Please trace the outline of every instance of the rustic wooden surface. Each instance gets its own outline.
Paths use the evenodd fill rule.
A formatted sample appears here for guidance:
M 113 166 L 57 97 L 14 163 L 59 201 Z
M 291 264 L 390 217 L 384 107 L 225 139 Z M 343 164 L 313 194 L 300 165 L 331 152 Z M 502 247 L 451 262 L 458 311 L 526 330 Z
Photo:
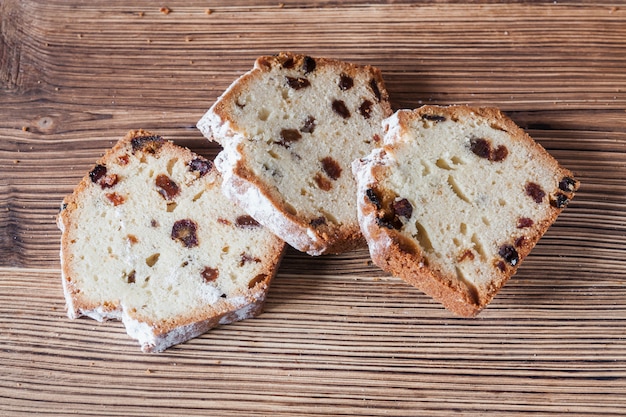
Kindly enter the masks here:
M 486 3 L 325 1 L 303 2 L 122 1 L 0 0 L 0 416 L 49 414 L 142 416 L 413 415 L 626 415 L 626 3 L 536 2 Z M 275 281 L 262 317 L 215 329 L 201 337 L 157 355 L 142 354 L 117 321 L 101 324 L 89 319 L 70 320 L 65 317 L 58 258 L 59 232 L 54 224 L 59 203 L 103 152 L 129 129 L 146 127 L 211 158 L 219 149 L 203 139 L 194 124 L 230 82 L 251 66 L 256 56 L 287 50 L 372 64 L 382 68 L 395 108 L 458 103 L 498 106 L 576 174 L 583 184 L 576 198 L 487 310 L 474 320 L 456 318 L 416 290 L 369 265 L 366 251 L 313 259 L 290 250 Z

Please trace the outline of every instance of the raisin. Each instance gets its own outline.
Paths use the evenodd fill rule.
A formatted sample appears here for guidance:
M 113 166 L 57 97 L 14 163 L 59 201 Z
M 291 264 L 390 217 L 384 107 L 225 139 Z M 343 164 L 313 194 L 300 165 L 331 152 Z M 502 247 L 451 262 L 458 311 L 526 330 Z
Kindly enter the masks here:
M 228 220 L 223 218 L 219 218 L 217 219 L 218 223 L 228 226 L 232 225 L 232 223 Z
M 263 282 L 267 279 L 267 275 L 265 274 L 259 274 L 249 281 L 248 288 L 251 289 L 255 287 L 258 283 Z
M 384 227 L 390 229 L 398 229 L 398 230 L 402 228 L 402 224 L 399 220 L 397 216 L 390 217 L 386 216 L 382 217 L 380 217 L 376 219 L 377 224 L 381 227 Z
M 407 220 L 411 218 L 413 210 L 411 203 L 405 198 L 398 200 L 393 202 L 393 210 L 395 215 L 405 217 Z
M 482 138 L 472 138 L 470 141 L 470 150 L 479 157 L 487 159 L 493 162 L 500 162 L 504 160 L 508 155 L 508 150 L 503 144 L 492 150 L 491 142 L 489 140 Z
M 325 173 L 333 180 L 337 180 L 340 177 L 342 170 L 340 166 L 337 161 L 336 161 L 331 157 L 327 156 L 321 160 L 322 168 Z
M 339 84 L 338 83 L 339 87 L 342 91 L 350 90 L 349 89 L 353 87 L 354 83 L 353 78 L 345 74 L 341 74 Z
M 375 205 L 376 209 L 379 210 L 383 207 L 382 206 L 380 199 L 377 195 L 375 191 L 370 188 L 366 190 L 366 195 L 370 202 Z
M 573 192 L 575 189 L 576 184 L 576 180 L 570 177 L 565 177 L 559 182 L 558 186 L 560 190 L 567 192 Z
M 176 221 L 173 225 L 171 235 L 172 239 L 180 242 L 185 247 L 189 248 L 194 247 L 198 245 L 197 233 L 197 223 L 190 219 L 184 219 Z
M 98 164 L 90 171 L 89 176 L 92 182 L 97 184 L 99 180 L 106 175 L 107 170 L 106 166 Z
M 332 184 L 325 176 L 320 173 L 317 173 L 314 178 L 315 181 L 319 188 L 323 190 L 324 191 L 328 191 L 332 188 Z
M 485 139 L 479 138 L 472 138 L 470 141 L 470 148 L 473 153 L 482 158 L 490 159 L 491 151 L 491 147 L 490 142 Z
M 129 234 L 127 236 L 128 241 L 132 244 L 134 244 L 138 243 L 139 240 L 138 239 L 135 235 Z
M 526 184 L 525 189 L 526 195 L 530 196 L 536 203 L 540 204 L 545 196 L 545 193 L 541 187 L 537 184 L 533 182 L 530 182 Z
M 158 227 L 159 225 L 158 221 L 154 219 L 152 219 L 150 223 L 151 227 Z
M 500 145 L 492 152 L 490 160 L 497 162 L 503 161 L 508 155 L 508 150 L 504 145 Z
M 512 266 L 515 266 L 519 261 L 519 256 L 517 250 L 511 245 L 505 244 L 500 247 L 498 254 L 508 263 Z
M 381 135 L 375 134 L 373 137 L 373 141 L 376 143 L 378 143 L 382 140 L 380 136 Z
M 496 264 L 497 267 L 503 272 L 507 271 L 506 270 L 506 264 L 502 261 L 498 261 Z
M 154 154 L 160 149 L 164 142 L 163 138 L 154 134 L 153 136 L 146 136 L 136 137 L 131 140 L 131 143 L 133 154 L 138 151 L 142 151 L 148 153 Z
M 125 202 L 125 198 L 122 196 L 116 193 L 107 193 L 106 196 L 109 201 L 115 206 L 121 205 Z
M 286 77 L 287 81 L 287 85 L 291 88 L 295 90 L 299 90 L 303 88 L 311 86 L 310 85 L 310 83 L 306 78 Z
M 216 268 L 212 268 L 207 266 L 200 272 L 202 277 L 206 283 L 209 283 L 216 280 L 219 276 L 219 272 Z
M 166 200 L 172 200 L 175 196 L 179 194 L 180 190 L 177 184 L 166 175 L 164 174 L 159 174 L 156 178 L 155 182 L 159 192 Z
M 381 94 L 380 90 L 377 83 L 375 79 L 371 79 L 369 84 L 378 102 L 380 102 L 382 97 Z
M 209 161 L 203 158 L 196 158 L 192 160 L 191 160 L 188 165 L 191 170 L 199 173 L 201 177 L 205 175 L 210 171 L 212 167 L 212 163 Z
M 133 270 L 127 275 L 126 274 L 126 279 L 127 283 L 132 284 L 130 283 L 135 283 L 136 279 L 136 272 L 137 271 Z
M 348 109 L 345 104 L 342 100 L 334 100 L 332 103 L 332 107 L 333 111 L 343 118 L 346 119 L 350 117 L 351 115 Z
M 236 218 L 236 226 L 240 228 L 252 228 L 259 227 L 260 225 L 256 220 L 249 215 L 241 215 Z
M 364 100 L 362 104 L 361 104 L 359 108 L 359 112 L 365 119 L 369 119 L 371 116 L 372 109 L 373 103 L 369 100 Z
M 283 63 L 282 61 L 282 67 L 286 69 L 290 69 L 294 67 L 295 63 L 292 57 L 288 57 Z
M 553 207 L 558 208 L 562 208 L 566 206 L 569 202 L 569 198 L 565 195 L 561 193 L 557 193 L 557 194 L 551 197 L 550 199 L 550 203 Z
M 313 58 L 309 56 L 305 56 L 303 60 L 302 70 L 303 70 L 305 75 L 315 70 L 316 66 L 316 62 Z
M 320 226 L 321 225 L 326 224 L 326 219 L 324 216 L 320 216 L 311 220 L 309 224 L 314 227 Z
M 118 176 L 115 174 L 111 174 L 103 177 L 98 182 L 102 189 L 109 188 L 111 188 L 118 183 Z
M 304 123 L 303 127 L 300 130 L 301 132 L 306 133 L 311 133 L 315 130 L 316 124 L 316 119 L 312 116 L 308 116 Z
M 441 122 L 443 122 L 447 120 L 446 117 L 440 115 L 430 114 L 423 114 L 422 117 L 423 120 L 431 121 L 436 123 Z
M 526 237 L 524 236 L 519 236 L 515 241 L 515 245 L 516 247 L 520 247 L 524 245 L 526 241 Z
M 278 143 L 283 146 L 288 147 L 289 147 L 291 142 L 294 142 L 298 140 L 302 137 L 300 133 L 297 129 L 282 129 L 280 133 L 281 140 Z
M 524 217 L 522 217 L 518 219 L 517 228 L 519 229 L 531 227 L 534 223 L 534 222 L 532 219 Z
M 252 262 L 256 263 L 260 263 L 261 259 L 252 256 L 244 252 L 243 251 L 240 255 L 240 259 L 239 266 L 243 266 L 247 263 L 251 263 Z

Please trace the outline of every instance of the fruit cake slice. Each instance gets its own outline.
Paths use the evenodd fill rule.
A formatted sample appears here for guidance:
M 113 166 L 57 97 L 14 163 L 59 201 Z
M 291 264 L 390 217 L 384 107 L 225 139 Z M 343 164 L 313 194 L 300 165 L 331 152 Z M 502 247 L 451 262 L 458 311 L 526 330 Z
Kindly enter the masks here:
M 364 158 L 353 162 L 353 172 L 357 181 L 359 220 L 374 262 L 384 270 L 409 282 L 442 303 L 446 307 L 460 316 L 474 316 L 487 305 L 502 286 L 516 271 L 522 261 L 572 198 L 579 184 L 550 154 L 497 109 L 485 108 L 425 106 L 413 111 L 401 110 L 384 122 L 384 145 Z
M 254 68 L 232 84 L 197 124 L 206 137 L 220 143 L 224 148 L 215 161 L 224 178 L 223 191 L 254 218 L 297 249 L 312 255 L 343 252 L 366 246 L 358 225 L 354 195 L 357 190 L 349 168 L 352 161 L 369 153 L 382 139 L 382 120 L 391 115 L 391 109 L 380 71 L 374 67 L 351 64 L 334 60 L 287 53 L 257 59 Z
M 71 195 L 64 199 L 57 226 L 62 230 L 61 247 L 62 280 L 69 317 L 88 316 L 97 320 L 122 319 L 129 335 L 139 341 L 144 352 L 160 351 L 199 335 L 212 327 L 251 317 L 259 313 L 286 244 L 224 197 L 220 190 L 221 177 L 211 162 L 158 136 L 145 131 L 131 131 L 100 159 Z

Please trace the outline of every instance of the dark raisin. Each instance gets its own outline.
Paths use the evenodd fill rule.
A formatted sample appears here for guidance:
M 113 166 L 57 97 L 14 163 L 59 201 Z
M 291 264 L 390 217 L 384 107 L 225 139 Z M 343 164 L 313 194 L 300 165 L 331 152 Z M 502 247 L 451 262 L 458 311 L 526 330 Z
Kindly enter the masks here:
M 522 217 L 518 219 L 517 228 L 519 229 L 531 227 L 534 223 L 534 222 L 532 219 L 524 217 Z
M 350 113 L 345 104 L 342 100 L 334 100 L 332 103 L 332 107 L 333 111 L 345 119 L 349 118 L 351 116 Z
M 179 194 L 180 190 L 178 185 L 165 174 L 159 174 L 156 178 L 155 183 L 158 188 L 159 193 L 167 200 L 172 200 L 175 196 Z
M 349 89 L 353 87 L 354 83 L 353 78 L 345 74 L 341 74 L 339 84 L 338 84 L 340 89 L 344 91 Z
M 550 203 L 553 207 L 558 208 L 562 208 L 566 206 L 569 202 L 569 198 L 566 195 L 559 193 L 558 193 L 550 198 Z
M 289 57 L 282 62 L 282 67 L 286 69 L 290 69 L 294 67 L 295 63 L 293 58 L 291 57 Z
M 472 138 L 470 141 L 470 150 L 479 157 L 487 159 L 494 162 L 500 162 L 504 160 L 508 155 L 508 150 L 503 144 L 492 150 L 491 142 L 489 140 L 482 138 Z
M 481 138 L 472 138 L 470 141 L 470 148 L 473 153 L 482 158 L 489 159 L 491 154 L 491 147 L 490 142 L 485 139 Z
M 315 129 L 316 125 L 316 119 L 312 116 L 308 116 L 304 123 L 303 127 L 299 130 L 302 132 L 305 133 L 313 133 Z
M 565 177 L 559 182 L 558 186 L 560 190 L 567 192 L 573 192 L 575 189 L 576 184 L 576 180 L 570 177 Z
M 382 207 L 381 201 L 374 190 L 370 188 L 366 190 L 366 195 L 369 200 L 374 204 L 377 210 L 380 210 Z
M 314 227 L 320 226 L 321 225 L 326 224 L 326 219 L 324 216 L 320 216 L 311 220 L 309 224 Z
M 310 83 L 306 78 L 286 77 L 287 81 L 287 85 L 291 88 L 295 90 L 299 90 L 303 88 L 311 86 L 310 85 Z
M 373 137 L 373 141 L 376 143 L 378 143 L 382 140 L 380 136 L 381 135 L 375 134 Z
M 254 262 L 255 263 L 260 263 L 261 259 L 252 256 L 244 252 L 243 251 L 240 255 L 240 259 L 239 266 L 243 266 L 248 263 Z
M 333 180 L 337 180 L 340 176 L 342 172 L 342 168 L 340 166 L 337 161 L 336 161 L 331 157 L 327 156 L 321 160 L 322 168 L 325 173 Z
M 300 132 L 296 129 L 282 129 L 280 133 L 281 140 L 278 143 L 283 146 L 289 147 L 291 142 L 294 142 L 298 140 L 302 137 Z
M 212 162 L 209 161 L 203 158 L 196 158 L 192 160 L 191 160 L 188 165 L 191 170 L 197 172 L 202 176 L 206 175 L 211 169 L 212 167 Z
M 390 217 L 384 216 L 386 217 L 380 217 L 376 219 L 377 224 L 381 227 L 384 227 L 390 229 L 397 229 L 397 230 L 401 229 L 403 225 L 402 224 L 397 217 Z
M 259 227 L 260 225 L 254 218 L 249 215 L 241 215 L 236 218 L 236 226 L 242 228 L 252 228 Z
M 319 173 L 317 173 L 314 178 L 315 181 L 318 187 L 324 191 L 328 191 L 332 188 L 332 184 L 323 174 Z
M 515 245 L 516 247 L 520 247 L 524 245 L 526 241 L 526 237 L 524 236 L 519 236 L 515 241 Z
M 250 280 L 248 285 L 249 289 L 251 289 L 255 287 L 258 284 L 265 281 L 267 279 L 267 275 L 265 274 L 259 274 Z
M 533 182 L 530 182 L 526 184 L 525 189 L 526 195 L 530 196 L 536 203 L 540 204 L 545 196 L 545 193 L 541 187 L 537 184 Z
M 502 261 L 498 261 L 496 264 L 497 267 L 503 272 L 507 271 L 506 270 L 506 264 Z
M 359 108 L 359 112 L 365 119 L 369 119 L 371 117 L 371 113 L 373 104 L 372 102 L 368 100 L 364 100 L 362 104 L 361 104 Z
M 151 227 L 158 227 L 159 225 L 158 221 L 154 219 L 152 219 L 150 223 Z
M 424 120 L 430 121 L 438 123 L 439 122 L 443 122 L 447 120 L 446 117 L 440 115 L 432 114 L 423 114 L 422 117 L 423 121 Z
M 180 242 L 185 247 L 189 248 L 194 247 L 198 245 L 197 233 L 197 223 L 190 219 L 184 219 L 176 221 L 173 225 L 171 235 L 172 239 Z
M 381 94 L 380 90 L 377 83 L 375 79 L 371 79 L 369 84 L 372 91 L 373 91 L 374 95 L 378 102 L 380 102 L 382 97 Z
M 393 202 L 393 210 L 395 215 L 405 217 L 407 220 L 411 218 L 413 210 L 411 203 L 405 198 L 398 200 Z
M 309 56 L 305 56 L 303 60 L 302 70 L 303 70 L 305 75 L 315 70 L 316 66 L 316 62 L 313 58 Z
M 99 180 L 106 175 L 107 171 L 107 170 L 106 166 L 98 164 L 90 171 L 89 176 L 92 182 L 97 184 Z
M 500 145 L 492 152 L 490 160 L 497 162 L 503 161 L 508 155 L 508 150 L 504 145 Z
M 498 254 L 508 263 L 512 266 L 515 266 L 519 261 L 519 256 L 516 249 L 511 245 L 505 244 L 500 247 Z
M 216 280 L 219 276 L 219 272 L 216 268 L 212 268 L 207 266 L 200 272 L 202 277 L 206 283 L 209 283 Z
M 133 270 L 127 275 L 126 274 L 126 279 L 127 283 L 132 284 L 130 283 L 135 283 L 136 279 L 136 272 L 137 271 Z
M 163 138 L 154 134 L 153 136 L 146 136 L 136 137 L 131 140 L 131 144 L 133 153 L 140 151 L 153 154 L 160 149 L 164 142 Z

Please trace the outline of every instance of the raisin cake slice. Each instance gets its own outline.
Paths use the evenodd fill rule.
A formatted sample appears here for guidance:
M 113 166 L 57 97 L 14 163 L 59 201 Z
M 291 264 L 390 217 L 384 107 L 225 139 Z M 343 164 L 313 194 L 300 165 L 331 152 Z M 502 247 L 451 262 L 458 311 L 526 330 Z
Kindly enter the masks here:
M 144 352 L 157 352 L 197 336 L 215 326 L 251 317 L 259 313 L 285 247 L 282 241 L 223 196 L 221 192 L 221 177 L 211 162 L 158 136 L 145 131 L 131 131 L 100 159 L 71 195 L 65 198 L 57 224 L 62 231 L 61 246 L 62 279 L 69 318 L 88 316 L 97 320 L 122 319 L 129 335 L 139 341 Z
M 206 137 L 220 143 L 225 148 L 216 159 L 216 165 L 224 176 L 223 191 L 255 219 L 300 251 L 315 255 L 339 253 L 366 245 L 358 225 L 354 196 L 356 189 L 350 170 L 350 162 L 369 153 L 382 139 L 382 120 L 391 115 L 391 109 L 380 71 L 373 67 L 288 53 L 257 58 L 254 68 L 231 85 L 198 123 L 198 127 Z
M 384 122 L 385 133 L 383 146 L 364 158 L 354 161 L 353 170 L 358 186 L 358 216 L 374 262 L 384 270 L 409 282 L 442 303 L 448 309 L 461 316 L 474 316 L 489 303 L 501 287 L 516 271 L 522 261 L 572 198 L 579 184 L 570 171 L 564 168 L 543 148 L 497 109 L 485 108 L 425 106 L 413 111 L 400 110 Z

